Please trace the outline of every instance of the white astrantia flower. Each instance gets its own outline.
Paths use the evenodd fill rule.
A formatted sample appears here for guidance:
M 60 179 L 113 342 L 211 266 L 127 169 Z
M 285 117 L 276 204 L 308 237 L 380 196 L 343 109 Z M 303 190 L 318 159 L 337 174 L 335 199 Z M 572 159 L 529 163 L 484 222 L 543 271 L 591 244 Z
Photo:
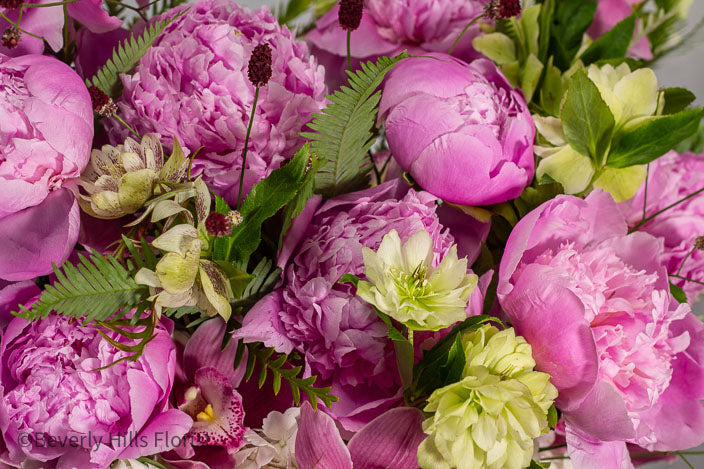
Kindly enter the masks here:
M 395 230 L 391 230 L 383 239 L 377 252 L 365 247 L 363 249 L 363 256 L 367 281 L 359 281 L 357 294 L 384 313 L 415 330 L 439 330 L 466 318 L 465 308 L 471 295 L 477 284 L 477 275 L 467 273 L 467 258 L 458 259 L 457 246 L 453 245 L 436 268 L 432 266 L 433 254 L 433 244 L 430 234 L 423 230 L 417 232 L 404 244 Z
M 298 467 L 295 460 L 295 444 L 300 416 L 300 407 L 292 407 L 284 412 L 272 411 L 263 421 L 261 430 L 256 430 L 249 429 L 244 436 L 246 443 L 235 455 L 237 469 L 250 469 L 271 468 L 294 469 Z

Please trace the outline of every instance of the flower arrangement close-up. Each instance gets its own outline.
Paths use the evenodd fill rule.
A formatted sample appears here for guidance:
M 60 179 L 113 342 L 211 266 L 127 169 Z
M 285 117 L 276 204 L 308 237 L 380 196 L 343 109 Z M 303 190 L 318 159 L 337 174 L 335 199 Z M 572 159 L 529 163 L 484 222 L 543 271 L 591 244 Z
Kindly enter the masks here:
M 689 61 L 702 65 L 703 10 L 691 0 L 0 0 L 0 469 L 603 469 L 704 467 L 704 229 L 704 117 L 702 76 L 666 64 L 690 50 Z

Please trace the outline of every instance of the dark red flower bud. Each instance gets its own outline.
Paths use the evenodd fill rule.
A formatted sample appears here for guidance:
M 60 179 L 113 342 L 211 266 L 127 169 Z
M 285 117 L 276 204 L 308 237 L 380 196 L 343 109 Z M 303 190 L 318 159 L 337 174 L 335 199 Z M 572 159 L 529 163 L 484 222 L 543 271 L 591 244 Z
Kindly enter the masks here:
M 259 87 L 266 85 L 272 76 L 272 50 L 268 44 L 260 44 L 254 48 L 249 61 L 248 68 L 248 76 L 250 81 L 254 86 Z
M 2 35 L 0 42 L 2 45 L 8 49 L 13 49 L 17 47 L 20 42 L 21 38 L 21 32 L 16 27 L 11 27 L 6 29 Z
M 363 0 L 341 0 L 338 14 L 339 24 L 341 28 L 351 31 L 356 29 L 360 26 L 363 14 Z
M 228 236 L 232 234 L 233 224 L 229 217 L 223 214 L 216 212 L 212 212 L 206 219 L 205 225 L 208 233 L 212 236 L 220 237 L 224 236 Z
M 484 13 L 485 17 L 495 20 L 500 19 L 506 19 L 517 16 L 521 13 L 521 5 L 520 0 L 492 0 L 484 6 Z
M 12 9 L 16 9 L 20 7 L 24 2 L 24 0 L 0 0 L 0 7 L 12 10 Z
M 704 237 L 700 237 L 697 237 L 695 241 L 695 248 L 698 250 L 704 250 Z
M 114 115 L 117 111 L 117 106 L 109 96 L 99 88 L 95 86 L 90 86 L 88 89 L 90 96 L 93 109 L 102 116 L 107 117 Z

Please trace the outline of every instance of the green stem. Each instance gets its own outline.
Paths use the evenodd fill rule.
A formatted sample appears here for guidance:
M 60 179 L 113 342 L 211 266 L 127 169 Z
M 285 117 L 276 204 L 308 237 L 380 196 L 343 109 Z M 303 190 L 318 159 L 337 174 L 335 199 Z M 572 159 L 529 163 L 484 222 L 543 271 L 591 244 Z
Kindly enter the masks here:
M 136 137 L 136 138 L 141 140 L 141 138 L 139 134 L 121 118 L 120 116 L 116 114 L 112 116 L 115 118 Z
M 696 249 L 696 244 L 688 253 L 681 263 L 675 275 L 679 276 L 680 273 L 683 267 L 686 262 L 691 256 Z
M 456 48 L 460 41 L 463 36 L 473 24 L 475 24 L 478 20 L 484 16 L 484 14 L 483 13 L 478 16 L 472 19 L 464 28 L 460 33 L 449 50 L 447 54 L 451 55 L 455 48 Z
M 648 189 L 648 182 L 649 176 L 650 164 L 648 163 L 646 170 L 646 175 L 644 191 L 644 196 L 643 207 L 641 223 L 646 217 L 647 195 Z
M 143 12 L 141 7 L 135 7 L 131 5 L 122 2 L 118 0 L 104 0 L 108 3 L 119 5 L 125 8 L 129 9 L 138 13 L 142 20 L 147 21 L 149 21 L 147 17 Z
M 19 21 L 16 23 L 14 22 L 10 19 L 4 14 L 0 11 L 0 15 L 3 19 L 9 23 L 18 30 L 24 34 L 40 39 L 46 42 L 46 39 L 42 36 L 34 34 L 19 27 Z
M 564 444 L 559 444 L 561 445 L 555 445 L 546 447 L 542 447 L 537 450 L 540 452 L 547 451 L 551 451 L 551 450 L 564 448 L 568 445 Z
M 239 189 L 237 202 L 236 209 L 239 210 L 241 205 L 241 199 L 243 188 L 244 174 L 249 140 L 252 127 L 255 116 L 255 113 L 259 95 L 260 88 L 257 85 L 255 92 L 252 108 L 251 114 L 245 139 L 242 160 L 242 164 L 239 185 Z
M 682 280 L 694 283 L 701 285 L 704 285 L 704 282 L 703 282 L 686 277 L 678 275 L 679 274 L 671 274 L 670 277 L 674 277 Z
M 378 184 L 381 184 L 381 174 L 374 161 L 374 158 L 370 151 L 369 153 L 368 151 L 369 158 Z
M 678 205 L 703 192 L 704 192 L 704 187 L 698 190 L 675 202 L 653 214 L 644 219 L 629 231 L 629 234 L 637 230 L 642 226 L 664 212 Z
M 351 30 L 348 29 L 347 32 L 346 38 L 347 56 L 347 60 L 348 68 L 351 72 L 352 70 L 351 49 Z
M 43 4 L 39 4 L 27 3 L 23 4 L 23 7 L 32 8 L 42 8 L 47 7 L 64 6 L 73 3 L 75 3 L 82 0 L 66 0 L 68 1 L 60 2 L 56 2 Z

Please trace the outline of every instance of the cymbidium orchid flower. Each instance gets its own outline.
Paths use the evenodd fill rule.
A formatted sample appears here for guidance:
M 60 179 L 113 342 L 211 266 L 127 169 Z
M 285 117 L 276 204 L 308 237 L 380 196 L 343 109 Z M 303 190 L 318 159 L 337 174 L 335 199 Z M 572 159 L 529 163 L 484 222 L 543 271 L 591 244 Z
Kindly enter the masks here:
M 477 283 L 477 275 L 467 273 L 467 259 L 458 259 L 456 245 L 452 246 L 437 267 L 432 266 L 434 253 L 432 239 L 429 233 L 423 230 L 417 232 L 404 244 L 395 230 L 391 230 L 383 239 L 377 252 L 365 247 L 363 249 L 365 275 L 371 282 L 359 281 L 357 294 L 384 313 L 415 330 L 439 330 L 465 318 L 467 303 Z

